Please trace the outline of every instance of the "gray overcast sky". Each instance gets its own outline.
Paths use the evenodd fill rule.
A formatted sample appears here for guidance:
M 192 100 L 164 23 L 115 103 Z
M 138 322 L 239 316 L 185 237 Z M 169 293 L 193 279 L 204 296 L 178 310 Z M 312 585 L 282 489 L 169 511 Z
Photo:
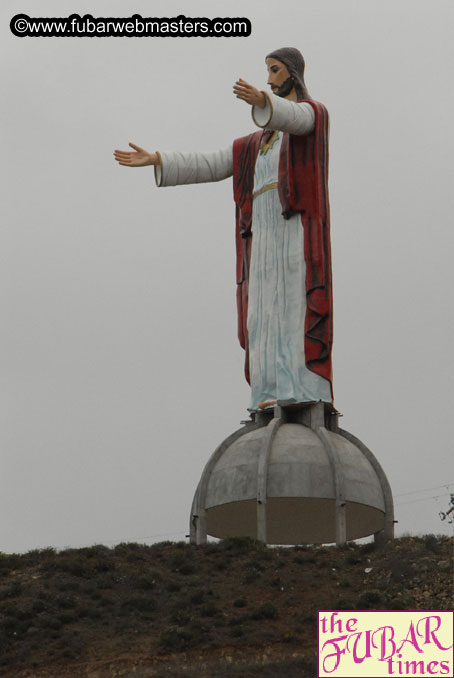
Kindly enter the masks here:
M 42 547 L 185 538 L 192 495 L 212 449 L 245 419 L 249 393 L 243 377 L 243 355 L 236 338 L 234 262 L 234 214 L 231 179 L 218 184 L 156 189 L 152 168 L 132 169 L 116 166 L 111 153 L 133 141 L 151 150 L 214 150 L 253 130 L 249 107 L 232 96 L 232 83 L 239 77 L 266 88 L 264 56 L 280 46 L 298 46 L 306 57 L 308 86 L 313 97 L 325 103 L 331 113 L 330 180 L 335 312 L 334 387 L 337 408 L 344 414 L 342 426 L 363 440 L 380 460 L 394 489 L 398 533 L 451 533 L 452 526 L 440 521 L 438 511 L 447 510 L 454 481 L 451 423 L 453 309 L 452 156 L 452 0 L 285 0 L 265 6 L 262 1 L 122 2 L 118 1 L 4 0 L 1 11 L 2 149 L 1 307 L 2 311 L 0 550 L 7 552 Z M 247 16 L 253 24 L 250 38 L 104 38 L 17 38 L 9 32 L 12 15 L 67 16 L 73 13 L 101 16 Z

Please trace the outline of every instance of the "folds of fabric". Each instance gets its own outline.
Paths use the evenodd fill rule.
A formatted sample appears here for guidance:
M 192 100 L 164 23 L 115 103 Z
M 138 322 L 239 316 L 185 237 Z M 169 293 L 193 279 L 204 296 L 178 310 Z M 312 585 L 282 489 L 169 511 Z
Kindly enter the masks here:
M 318 102 L 308 101 L 315 113 L 315 126 L 313 132 L 302 136 L 284 133 L 280 153 L 278 190 L 284 218 L 288 219 L 295 213 L 300 213 L 304 229 L 304 255 L 306 263 L 306 275 L 305 288 L 307 306 L 303 341 L 307 368 L 330 381 L 332 393 L 332 369 L 331 356 L 333 333 L 332 290 L 328 182 L 328 146 L 329 120 L 326 108 Z M 246 351 L 245 377 L 250 381 L 249 372 L 247 323 L 249 271 L 251 251 L 252 203 L 255 164 L 262 136 L 261 131 L 236 140 L 233 145 L 233 169 L 234 197 L 236 205 L 236 226 L 238 330 L 240 343 Z

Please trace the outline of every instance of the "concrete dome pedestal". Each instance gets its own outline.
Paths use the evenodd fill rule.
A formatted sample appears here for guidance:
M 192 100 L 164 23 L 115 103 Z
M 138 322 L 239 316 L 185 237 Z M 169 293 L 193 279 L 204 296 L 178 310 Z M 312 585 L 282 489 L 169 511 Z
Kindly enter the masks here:
M 237 536 L 248 536 L 269 544 L 341 543 L 374 534 L 376 539 L 393 538 L 394 520 L 392 493 L 382 468 L 370 450 L 359 440 L 338 426 L 338 413 L 329 405 L 321 402 L 295 405 L 282 405 L 255 414 L 254 418 L 224 440 L 210 458 L 203 472 L 193 500 L 190 519 L 191 543 L 206 543 L 207 535 L 222 538 Z

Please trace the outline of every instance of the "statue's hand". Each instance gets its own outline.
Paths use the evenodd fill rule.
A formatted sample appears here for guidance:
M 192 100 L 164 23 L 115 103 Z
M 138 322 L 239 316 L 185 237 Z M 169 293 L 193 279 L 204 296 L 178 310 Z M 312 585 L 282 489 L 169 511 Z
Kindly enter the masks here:
M 266 99 L 265 94 L 253 86 L 248 83 L 244 80 L 240 78 L 235 84 L 233 88 L 233 91 L 236 97 L 245 101 L 249 104 L 255 106 L 259 106 L 260 108 L 264 108 L 266 104 Z
M 134 152 L 128 151 L 114 150 L 114 156 L 121 166 L 122 165 L 130 167 L 140 167 L 150 165 L 157 165 L 161 163 L 157 153 L 150 153 L 138 146 L 129 142 L 129 146 L 134 149 Z

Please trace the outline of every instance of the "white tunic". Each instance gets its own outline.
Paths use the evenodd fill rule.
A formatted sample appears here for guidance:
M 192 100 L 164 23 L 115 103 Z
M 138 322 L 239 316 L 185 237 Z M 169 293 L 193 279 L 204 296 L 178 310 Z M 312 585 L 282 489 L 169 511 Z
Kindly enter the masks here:
M 277 182 L 280 145 L 283 131 L 295 134 L 306 134 L 313 130 L 314 112 L 309 103 L 300 104 L 268 94 L 267 105 L 264 109 L 254 107 L 251 115 L 258 126 L 280 131 L 278 139 L 266 153 L 259 152 L 255 167 L 252 230 L 253 234 L 249 286 L 248 316 L 247 320 L 251 385 L 251 400 L 249 408 L 255 410 L 261 401 L 274 400 L 289 402 L 331 401 L 330 382 L 306 368 L 304 350 L 304 327 L 306 308 L 305 282 L 306 266 L 304 258 L 304 232 L 300 215 L 296 214 L 288 220 L 283 219 L 277 187 L 257 194 L 261 189 Z M 217 181 L 233 175 L 232 146 L 213 153 L 194 152 L 186 153 L 161 152 L 161 165 L 156 168 L 156 183 L 161 186 Z
M 250 270 L 247 326 L 248 330 L 251 385 L 251 398 L 250 409 L 256 409 L 260 402 L 274 400 L 290 402 L 331 401 L 330 382 L 306 368 L 304 346 L 304 331 L 306 308 L 305 282 L 306 270 L 304 255 L 304 232 L 300 214 L 296 214 L 286 221 L 283 217 L 277 187 L 260 193 L 253 199 L 252 228 L 252 246 Z M 265 187 L 277 183 L 282 132 L 277 141 L 265 154 L 259 152 L 255 166 L 254 195 Z

